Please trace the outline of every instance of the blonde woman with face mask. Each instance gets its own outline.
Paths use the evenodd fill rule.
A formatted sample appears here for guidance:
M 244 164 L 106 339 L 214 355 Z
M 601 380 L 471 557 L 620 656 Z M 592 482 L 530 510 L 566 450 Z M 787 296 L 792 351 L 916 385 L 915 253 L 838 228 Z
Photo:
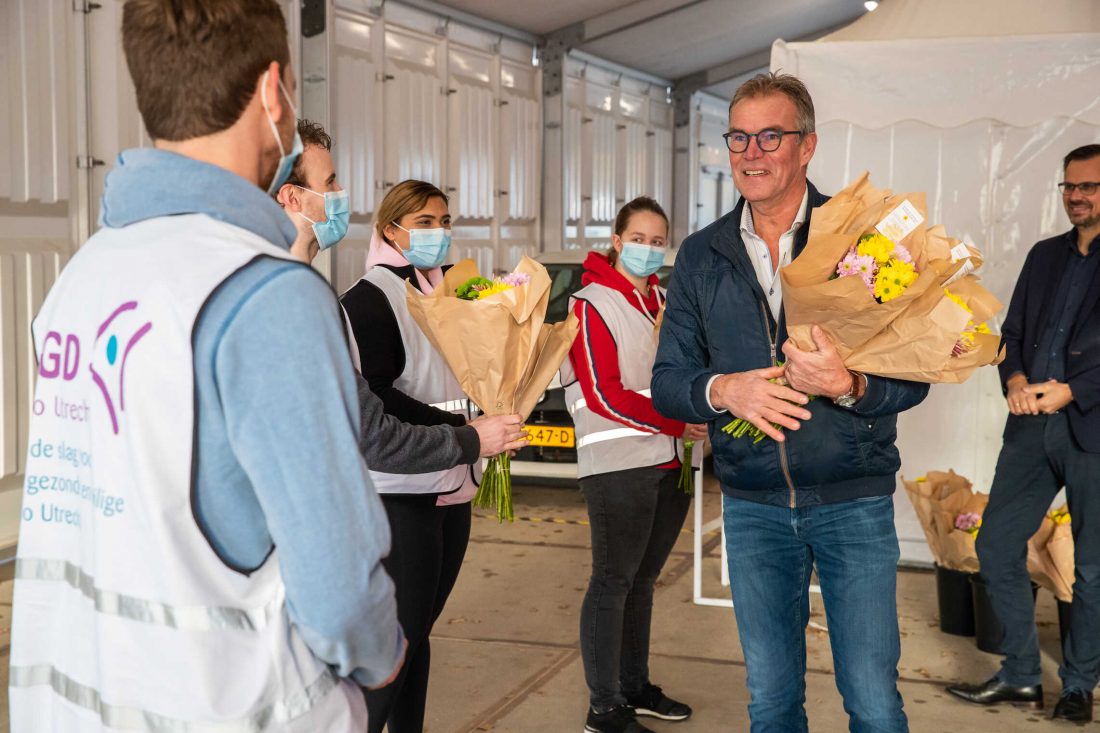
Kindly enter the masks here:
M 366 275 L 341 298 L 351 328 L 353 359 L 372 390 L 382 399 L 386 412 L 412 425 L 464 425 L 471 416 L 471 405 L 445 363 L 410 316 L 406 304 L 406 280 L 425 294 L 442 282 L 451 239 L 451 221 L 447 196 L 431 183 L 409 180 L 394 186 L 378 208 Z M 366 692 L 370 733 L 379 733 L 387 724 L 389 733 L 419 733 L 423 728 L 430 663 L 429 635 L 457 579 L 468 542 L 471 522 L 470 503 L 480 477 L 480 464 L 412 475 L 371 471 L 371 477 L 382 498 L 391 526 L 392 549 L 383 565 L 395 583 L 399 618 L 409 643 L 405 666 L 392 686 Z M 505 448 L 512 451 L 527 444 L 519 415 L 505 418 L 509 441 Z

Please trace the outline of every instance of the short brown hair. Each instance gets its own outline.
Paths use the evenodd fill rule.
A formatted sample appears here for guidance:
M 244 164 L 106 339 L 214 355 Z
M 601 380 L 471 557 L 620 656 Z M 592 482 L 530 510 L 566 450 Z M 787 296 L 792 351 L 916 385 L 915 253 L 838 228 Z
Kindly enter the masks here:
M 306 119 L 299 119 L 297 123 L 297 130 L 304 148 L 310 146 L 316 146 L 330 152 L 332 146 L 332 138 L 319 123 Z M 300 155 L 295 162 L 290 175 L 285 183 L 308 189 L 302 161 L 304 156 Z
M 815 131 L 815 113 L 812 99 L 804 83 L 795 76 L 783 73 L 768 72 L 756 75 L 745 82 L 737 89 L 729 105 L 729 112 L 739 102 L 747 99 L 776 94 L 783 94 L 793 102 L 796 108 L 799 131 L 804 135 Z
M 396 222 L 406 215 L 423 209 L 431 198 L 442 198 L 445 204 L 449 205 L 449 197 L 434 185 L 423 181 L 410 179 L 397 184 L 387 193 L 377 211 L 375 222 L 375 228 L 380 238 L 391 245 L 395 244 L 386 237 L 383 230 L 388 225 Z
M 648 212 L 659 215 L 665 222 L 667 228 L 669 224 L 669 218 L 661 206 L 655 199 L 645 196 L 639 196 L 626 204 L 620 209 L 616 217 L 613 228 L 614 234 L 621 237 L 626 230 L 632 215 L 643 212 Z M 608 261 L 611 266 L 615 266 L 618 258 L 618 254 L 613 247 L 608 253 Z
M 286 24 L 277 0 L 127 0 L 123 10 L 122 32 L 125 55 L 135 87 L 138 107 L 149 135 L 156 140 L 180 141 L 215 133 L 231 127 L 238 120 L 254 94 L 257 81 L 273 60 L 284 69 L 289 61 Z
M 1068 163 L 1077 161 L 1088 160 L 1100 155 L 1100 144 L 1093 143 L 1076 148 L 1065 156 L 1063 162 L 1063 171 L 1068 168 Z

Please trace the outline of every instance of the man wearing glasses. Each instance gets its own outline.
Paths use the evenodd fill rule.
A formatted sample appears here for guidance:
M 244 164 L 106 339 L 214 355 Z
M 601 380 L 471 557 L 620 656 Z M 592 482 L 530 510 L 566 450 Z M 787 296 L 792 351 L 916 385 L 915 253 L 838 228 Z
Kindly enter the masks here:
M 735 183 L 742 197 L 733 211 L 683 242 L 672 277 L 652 384 L 655 407 L 672 418 L 710 424 L 715 468 L 721 483 L 731 589 L 747 671 L 752 733 L 805 733 L 805 630 L 809 620 L 809 580 L 815 565 L 826 607 L 837 682 L 854 730 L 903 733 L 909 729 L 896 682 L 900 648 L 896 603 L 896 564 L 899 557 L 892 502 L 900 460 L 895 444 L 896 414 L 921 402 L 928 386 L 847 371 L 826 333 L 814 328 L 814 350 L 800 350 L 787 340 L 778 268 L 796 258 L 806 244 L 812 210 L 828 200 L 807 180 L 807 168 L 816 148 L 813 102 L 801 80 L 786 74 L 761 74 L 742 85 L 732 99 L 726 141 Z M 720 429 L 736 417 L 751 421 L 771 438 L 759 443 L 729 436 Z
M 984 684 L 949 686 L 950 693 L 977 704 L 1024 703 L 1041 709 L 1040 658 L 1030 581 L 1026 566 L 1027 540 L 1038 528 L 1056 493 L 1066 487 L 1075 547 L 1075 579 L 1069 631 L 1063 643 L 1062 692 L 1052 717 L 1081 722 L 1092 721 L 1093 690 L 1100 676 L 1100 189 L 1100 143 L 1076 148 L 1064 157 L 1064 180 L 1060 185 L 1063 205 L 1074 228 L 1064 234 L 1040 242 L 1031 249 L 1021 271 L 1002 330 L 1006 356 L 999 368 L 1009 410 L 1003 444 L 976 548 L 995 612 L 1005 627 L 1001 670 Z

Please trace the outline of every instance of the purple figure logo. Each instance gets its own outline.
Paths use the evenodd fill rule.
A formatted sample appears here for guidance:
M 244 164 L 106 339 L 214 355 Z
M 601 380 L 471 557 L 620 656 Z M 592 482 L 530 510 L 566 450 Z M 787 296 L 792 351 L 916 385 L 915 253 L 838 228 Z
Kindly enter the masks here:
M 98 328 L 89 368 L 93 380 L 103 395 L 114 433 L 119 434 L 118 414 L 125 410 L 124 378 L 126 362 L 132 348 L 152 329 L 152 323 L 141 318 L 136 312 L 138 304 L 135 300 L 121 304 Z

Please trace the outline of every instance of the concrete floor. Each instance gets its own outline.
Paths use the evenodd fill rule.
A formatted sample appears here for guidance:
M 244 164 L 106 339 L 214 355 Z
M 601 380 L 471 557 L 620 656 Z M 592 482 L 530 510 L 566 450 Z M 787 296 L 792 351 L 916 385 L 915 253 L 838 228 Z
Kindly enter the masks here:
M 577 644 L 579 610 L 589 573 L 589 541 L 583 502 L 575 489 L 516 486 L 516 523 L 502 526 L 483 512 L 475 511 L 471 541 L 463 572 L 433 636 L 433 669 L 426 729 L 429 733 L 580 733 L 583 729 L 587 698 Z M 696 714 L 685 723 L 646 722 L 658 733 L 730 733 L 748 730 L 745 670 L 731 609 L 699 606 L 692 602 L 692 535 L 689 521 L 659 583 L 656 595 L 651 662 L 652 678 L 672 695 L 693 705 Z M 1046 715 L 1009 707 L 979 708 L 959 703 L 943 692 L 943 685 L 959 680 L 983 680 L 997 669 L 998 658 L 976 650 L 972 639 L 944 635 L 938 630 L 934 577 L 925 571 L 899 572 L 899 611 L 903 645 L 900 686 L 913 733 L 1015 732 L 1072 729 L 1046 720 Z M 813 733 L 838 733 L 847 730 L 847 719 L 834 683 L 827 633 L 811 629 L 808 633 L 807 709 Z M 1054 602 L 1048 593 L 1040 592 L 1038 611 L 1048 716 L 1060 687 L 1056 671 L 1060 654 Z M 7 733 L 7 672 L 11 582 L 0 582 L 0 732 Z M 728 593 L 720 584 L 718 534 L 705 537 L 704 594 L 719 597 Z M 715 486 L 707 486 L 706 512 L 714 517 L 720 508 Z M 825 623 L 819 600 L 814 605 L 814 621 Z M 1100 721 L 1085 729 L 1100 731 Z

